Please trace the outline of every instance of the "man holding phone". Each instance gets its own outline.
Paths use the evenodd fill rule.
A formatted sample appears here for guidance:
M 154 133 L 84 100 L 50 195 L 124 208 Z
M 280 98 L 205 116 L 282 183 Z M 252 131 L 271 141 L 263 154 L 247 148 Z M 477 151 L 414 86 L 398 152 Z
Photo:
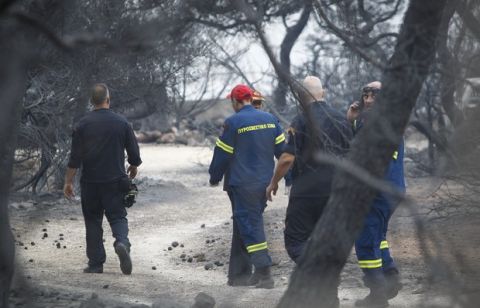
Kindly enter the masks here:
M 396 296 L 402 287 L 400 281 L 399 272 L 390 254 L 389 245 L 386 238 L 389 220 L 398 204 L 399 203 L 390 196 L 380 191 L 374 200 L 364 223 L 364 226 L 360 235 L 355 242 L 355 248 L 360 268 L 364 273 L 364 283 L 370 290 L 370 294 L 365 298 L 354 303 L 358 307 L 365 307 L 382 308 L 388 306 L 388 300 Z M 377 80 L 366 85 L 362 90 L 361 102 L 354 102 L 347 111 L 347 118 L 352 124 L 354 134 L 357 133 L 368 119 L 368 115 L 375 102 L 376 97 L 381 90 L 381 83 Z M 405 183 L 403 167 L 404 146 L 403 141 L 394 153 L 391 161 L 385 175 L 384 180 L 388 182 L 400 191 L 405 192 Z

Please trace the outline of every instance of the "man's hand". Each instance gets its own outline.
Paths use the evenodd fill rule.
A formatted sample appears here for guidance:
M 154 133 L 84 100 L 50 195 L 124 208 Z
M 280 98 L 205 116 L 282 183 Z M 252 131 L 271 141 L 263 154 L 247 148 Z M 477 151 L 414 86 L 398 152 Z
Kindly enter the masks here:
M 352 103 L 347 111 L 347 119 L 349 122 L 353 122 L 356 118 L 357 119 L 360 113 L 360 103 L 357 101 L 356 101 Z
M 266 189 L 266 196 L 269 201 L 272 201 L 272 192 L 274 196 L 276 193 L 278 189 L 278 183 L 270 183 L 268 187 Z
M 65 183 L 63 191 L 64 191 L 64 196 L 69 200 L 70 200 L 75 196 L 74 191 L 73 184 L 71 183 Z
M 66 171 L 64 189 L 64 195 L 67 199 L 71 200 L 74 196 L 73 182 L 77 169 L 68 167 Z
M 130 179 L 134 179 L 136 176 L 138 171 L 137 166 L 130 165 L 127 169 L 127 173 Z

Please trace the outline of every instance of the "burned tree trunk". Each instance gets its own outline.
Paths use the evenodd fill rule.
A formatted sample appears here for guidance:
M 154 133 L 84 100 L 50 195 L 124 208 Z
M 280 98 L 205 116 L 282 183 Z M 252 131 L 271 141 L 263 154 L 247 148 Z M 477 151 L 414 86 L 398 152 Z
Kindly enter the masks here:
M 12 174 L 13 160 L 16 143 L 17 132 L 20 119 L 21 104 L 22 97 L 25 90 L 26 78 L 26 62 L 14 40 L 12 31 L 6 31 L 9 28 L 0 26 L 0 46 L 2 46 L 0 53 L 0 79 L 0 106 L 2 111 L 0 113 L 0 148 L 0 303 L 1 307 L 8 307 L 8 299 L 11 281 L 14 270 L 14 241 L 9 222 L 9 217 L 8 204 L 10 185 Z
M 394 151 L 400 142 L 411 112 L 435 55 L 435 43 L 446 1 L 428 0 L 412 0 L 409 5 L 395 50 L 382 76 L 383 88 L 369 120 L 354 141 L 348 158 L 358 166 L 367 170 L 373 175 L 381 179 Z M 290 284 L 278 307 L 338 307 L 337 297 L 340 274 L 349 255 L 355 239 L 359 233 L 376 192 L 366 184 L 341 171 L 335 177 L 330 199 L 325 211 L 317 225 L 292 277 Z
M 295 43 L 305 28 L 308 22 L 312 8 L 312 3 L 310 0 L 306 2 L 306 3 L 302 13 L 299 19 L 295 25 L 291 27 L 287 27 L 287 31 L 285 36 L 281 44 L 280 49 L 280 64 L 286 72 L 290 73 L 290 65 L 291 67 L 290 55 Z M 279 75 L 278 84 L 273 94 L 275 106 L 277 107 L 278 111 L 282 112 L 285 110 L 287 103 L 286 99 L 286 95 L 289 89 L 288 81 L 283 78 Z

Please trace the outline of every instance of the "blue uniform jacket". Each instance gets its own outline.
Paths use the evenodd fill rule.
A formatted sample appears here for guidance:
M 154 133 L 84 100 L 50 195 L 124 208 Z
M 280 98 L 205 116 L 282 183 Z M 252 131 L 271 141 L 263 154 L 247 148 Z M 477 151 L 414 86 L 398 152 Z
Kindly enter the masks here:
M 405 179 L 404 174 L 404 141 L 403 138 L 397 150 L 395 151 L 386 171 L 384 179 L 396 187 L 399 191 L 404 192 L 406 191 Z M 381 192 L 377 196 L 374 201 L 374 206 L 377 206 L 381 208 L 386 207 L 388 208 L 390 213 L 390 207 L 395 205 L 390 203 L 390 198 L 385 193 Z M 359 124 L 356 120 L 354 123 L 354 131 L 357 132 L 363 125 L 363 121 L 359 121 Z
M 230 174 L 228 180 L 228 186 L 241 186 L 257 184 L 268 185 L 273 174 L 274 164 L 274 156 L 279 158 L 283 150 L 285 139 L 282 129 L 277 119 L 269 113 L 255 109 L 252 105 L 247 105 L 238 112 L 225 120 L 223 132 L 221 136 L 217 139 L 213 157 L 209 170 L 210 176 L 210 183 L 215 184 L 220 182 L 226 170 L 229 169 Z
M 389 164 L 386 175 L 385 179 L 402 191 L 405 192 L 405 187 L 406 187 L 405 183 L 404 172 L 404 143 L 403 138 L 398 148 L 394 153 L 393 158 Z

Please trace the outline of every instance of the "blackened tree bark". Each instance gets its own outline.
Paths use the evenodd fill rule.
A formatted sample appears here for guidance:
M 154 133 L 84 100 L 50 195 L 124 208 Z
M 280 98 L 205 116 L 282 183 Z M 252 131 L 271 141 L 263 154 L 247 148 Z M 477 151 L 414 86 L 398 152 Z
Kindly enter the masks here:
M 435 44 L 446 0 L 412 0 L 407 10 L 395 50 L 382 76 L 383 88 L 369 120 L 354 141 L 348 157 L 354 164 L 367 170 L 374 176 L 381 178 L 394 151 L 400 142 L 412 110 L 435 55 Z M 292 276 L 289 287 L 279 303 L 279 307 L 336 307 L 340 274 L 350 253 L 355 239 L 359 233 L 376 192 L 364 183 L 344 172 L 338 172 L 334 180 L 331 197 L 325 210 L 313 233 L 302 257 Z
M 290 73 L 290 69 L 291 65 L 290 56 L 292 50 L 296 42 L 308 23 L 309 18 L 312 10 L 312 0 L 307 0 L 305 6 L 299 19 L 294 26 L 287 27 L 287 31 L 285 36 L 281 44 L 280 49 L 280 64 L 286 72 Z M 284 111 L 286 107 L 287 103 L 286 99 L 286 95 L 289 89 L 288 81 L 283 78 L 279 75 L 278 84 L 274 92 L 274 101 L 275 105 L 280 112 Z
M 1 110 L 0 115 L 0 307 L 8 307 L 8 299 L 11 282 L 14 270 L 14 241 L 9 222 L 8 203 L 14 153 L 16 142 L 20 113 L 22 105 L 21 101 L 25 90 L 26 76 L 26 59 L 18 49 L 14 32 L 8 30 L 8 26 L 4 22 L 0 22 L 0 63 L 0 106 Z

